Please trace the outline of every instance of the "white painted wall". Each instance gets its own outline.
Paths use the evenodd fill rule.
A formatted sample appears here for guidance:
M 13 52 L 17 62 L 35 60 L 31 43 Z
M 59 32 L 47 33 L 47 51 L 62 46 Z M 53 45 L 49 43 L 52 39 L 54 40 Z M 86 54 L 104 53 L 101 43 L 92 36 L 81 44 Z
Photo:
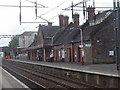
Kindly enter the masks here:
M 32 35 L 21 35 L 19 38 L 19 47 L 22 48 L 26 48 L 30 46 L 34 40 L 34 38 L 37 33 L 38 32 L 34 33 L 30 34 Z

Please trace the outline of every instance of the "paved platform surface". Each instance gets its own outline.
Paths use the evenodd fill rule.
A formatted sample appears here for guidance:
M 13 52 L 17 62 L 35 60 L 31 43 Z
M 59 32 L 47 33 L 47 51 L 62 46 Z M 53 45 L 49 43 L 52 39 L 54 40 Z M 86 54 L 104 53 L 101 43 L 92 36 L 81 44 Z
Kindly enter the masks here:
M 82 65 L 80 63 L 68 62 L 50 62 L 40 61 L 26 60 L 17 60 L 17 61 L 29 63 L 37 64 L 46 66 L 55 67 L 59 68 L 72 70 L 77 71 L 85 72 L 89 73 L 93 73 L 103 75 L 116 77 L 120 77 L 120 71 L 117 71 L 116 66 L 116 64 L 96 64 Z
M 0 68 L 0 72 L 1 70 L 0 75 L 0 90 L 3 88 L 11 88 L 11 90 L 21 89 L 24 90 L 30 90 L 26 85 L 13 76 L 1 67 Z

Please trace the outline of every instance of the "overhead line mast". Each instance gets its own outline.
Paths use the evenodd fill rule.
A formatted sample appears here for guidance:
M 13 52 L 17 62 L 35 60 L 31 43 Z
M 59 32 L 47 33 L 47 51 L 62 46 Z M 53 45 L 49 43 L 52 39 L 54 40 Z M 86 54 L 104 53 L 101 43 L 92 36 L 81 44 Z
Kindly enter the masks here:
M 77 10 L 74 10 L 74 7 L 78 7 L 83 8 L 82 12 L 83 11 L 84 20 L 86 15 L 87 2 L 92 0 L 84 0 L 76 4 L 73 4 L 73 1 L 71 6 L 64 9 L 62 10 L 72 10 L 72 20 L 73 18 L 73 12 Z M 82 3 L 82 6 L 77 6 L 80 5 L 81 5 Z M 80 11 L 79 9 L 78 11 Z
M 29 1 L 29 0 L 25 0 L 31 3 L 34 3 L 35 4 L 35 16 L 36 18 L 35 19 L 37 19 L 38 16 L 37 16 L 37 9 L 38 9 L 38 5 L 40 5 L 42 8 L 48 8 L 45 6 L 41 4 L 39 4 L 37 3 L 37 0 L 35 2 Z M 36 22 L 22 22 L 21 9 L 22 6 L 21 6 L 21 0 L 20 0 L 20 25 L 21 25 L 21 23 L 36 23 Z M 41 23 L 40 21 L 39 23 Z M 38 22 L 37 22 L 38 23 Z M 44 23 L 44 22 L 43 23 Z
M 44 6 L 45 5 L 39 4 L 37 3 L 37 0 L 35 2 L 32 2 L 32 1 L 26 0 L 27 2 L 34 3 L 35 4 L 35 6 L 28 6 L 27 4 L 26 6 L 22 6 L 22 2 L 21 2 L 22 0 L 19 1 L 19 5 L 0 5 L 0 7 L 13 7 L 13 8 L 16 8 L 16 7 L 19 8 L 20 11 L 19 13 L 19 21 L 21 26 L 22 21 L 22 7 L 24 7 L 24 8 L 35 8 L 35 16 L 37 20 L 37 10 L 38 8 L 47 8 L 46 6 Z M 38 6 L 39 5 L 39 6 Z M 28 22 L 27 22 L 28 23 Z M 38 22 L 37 22 L 38 23 Z M 41 23 L 41 22 L 40 22 Z M 46 22 L 47 23 L 47 22 Z
M 35 10 L 36 18 L 37 20 L 37 0 L 36 1 Z
M 72 12 L 72 18 L 73 16 L 73 12 L 76 11 L 82 11 L 83 12 L 84 20 L 86 18 L 87 20 L 87 2 L 90 1 L 92 0 L 90 0 L 82 0 L 82 1 L 76 4 L 71 3 L 73 4 L 71 6 L 61 10 L 71 10 Z M 93 3 L 93 8 L 97 9 L 99 9 L 94 11 L 104 11 L 103 10 L 104 9 L 113 9 L 113 7 L 96 7 L 95 4 L 95 0 L 93 0 L 92 1 Z M 101 9 L 101 10 L 100 10 L 100 9 Z
M 20 24 L 21 26 L 21 0 L 20 1 L 20 13 L 19 18 Z

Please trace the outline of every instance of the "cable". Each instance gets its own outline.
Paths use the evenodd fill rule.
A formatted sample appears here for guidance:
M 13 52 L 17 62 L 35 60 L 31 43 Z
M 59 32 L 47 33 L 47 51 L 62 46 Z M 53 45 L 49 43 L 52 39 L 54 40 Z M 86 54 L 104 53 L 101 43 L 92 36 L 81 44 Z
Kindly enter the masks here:
M 64 12 L 66 11 L 64 11 L 58 14 L 51 18 L 52 19 L 47 20 L 41 17 L 56 9 L 57 8 L 58 8 L 66 2 L 69 0 L 65 0 L 65 1 L 61 3 L 55 7 L 43 14 L 39 16 L 38 17 L 48 22 L 49 21 L 53 19 L 59 15 L 60 14 Z M 24 30 L 30 26 L 32 24 L 30 24 L 26 26 L 23 30 Z M 37 20 L 36 18 L 34 21 L 33 19 L 33 22 Z M 27 1 L 29 0 L 25 0 Z
M 25 0 L 28 2 L 36 4 L 41 6 L 45 8 L 47 8 L 47 7 L 41 4 L 37 4 L 36 2 L 31 2 L 33 1 Z
M 43 16 L 54 10 L 58 8 L 62 5 L 68 1 L 69 0 L 65 0 L 65 1 L 61 3 L 55 7 L 43 14 L 39 16 L 38 17 L 48 22 L 56 17 L 60 14 L 64 13 L 66 11 L 62 11 L 61 13 L 59 13 L 53 17 L 51 19 L 47 20 L 41 17 L 42 16 Z M 30 24 L 26 26 L 23 30 L 24 30 L 30 26 L 32 24 Z M 34 21 L 33 19 L 33 22 L 37 20 L 36 18 Z M 27 1 L 29 0 L 25 0 Z M 35 26 L 35 28 L 36 28 L 36 27 Z
M 58 8 L 66 2 L 69 0 L 65 0 L 65 1 L 55 7 L 43 14 L 39 16 L 39 17 L 43 16 L 56 9 L 57 8 Z
M 49 20 L 49 21 L 53 19 L 59 15 L 65 12 L 65 9 L 64 11 L 56 15 L 50 19 Z

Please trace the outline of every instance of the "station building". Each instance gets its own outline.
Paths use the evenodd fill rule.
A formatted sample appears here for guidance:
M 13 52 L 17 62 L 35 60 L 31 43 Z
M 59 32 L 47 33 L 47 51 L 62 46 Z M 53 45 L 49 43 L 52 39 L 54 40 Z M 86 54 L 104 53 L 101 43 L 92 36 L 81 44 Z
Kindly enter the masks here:
M 41 56 L 43 61 L 48 61 L 52 52 L 53 56 L 53 61 L 58 61 L 73 62 L 77 62 L 82 64 L 107 63 L 115 63 L 115 40 L 114 21 L 114 15 L 112 10 L 105 11 L 100 13 L 100 12 L 96 15 L 95 16 L 94 8 L 90 7 L 88 9 L 88 19 L 83 25 L 79 25 L 79 14 L 75 13 L 73 19 L 73 23 L 72 21 L 69 25 L 69 16 L 59 15 L 59 26 L 54 26 L 50 25 L 46 26 L 42 25 L 39 25 L 38 33 L 35 38 L 34 41 L 26 50 L 28 53 L 28 57 L 30 60 L 34 60 Z

